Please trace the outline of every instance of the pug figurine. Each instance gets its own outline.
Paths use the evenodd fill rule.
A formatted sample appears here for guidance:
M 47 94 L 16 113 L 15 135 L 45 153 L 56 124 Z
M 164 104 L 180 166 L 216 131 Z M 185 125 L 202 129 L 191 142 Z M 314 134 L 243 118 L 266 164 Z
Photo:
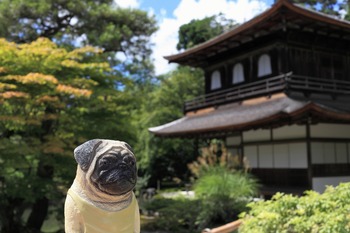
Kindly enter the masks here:
M 136 160 L 131 148 L 127 143 L 120 141 L 97 139 L 93 139 L 82 144 L 74 150 L 74 157 L 78 164 L 76 175 L 74 181 L 67 194 L 64 213 L 65 217 L 65 233 L 140 233 L 140 220 L 138 203 L 133 192 L 137 178 Z

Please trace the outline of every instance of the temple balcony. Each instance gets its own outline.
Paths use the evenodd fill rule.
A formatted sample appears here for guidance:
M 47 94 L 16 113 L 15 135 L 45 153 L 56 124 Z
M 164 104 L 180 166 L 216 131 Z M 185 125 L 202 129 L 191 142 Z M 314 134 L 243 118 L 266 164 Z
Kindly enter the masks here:
M 306 76 L 295 75 L 291 72 L 288 73 L 261 80 L 241 85 L 227 89 L 210 93 L 185 102 L 184 107 L 184 111 L 185 113 L 211 107 L 216 107 L 220 105 L 236 102 L 256 97 L 265 96 L 269 96 L 275 93 L 284 92 L 288 95 L 298 93 L 307 98 L 312 94 L 322 95 L 326 95 L 334 100 L 340 97 L 350 97 L 350 81 L 337 80 L 331 79 L 318 78 Z

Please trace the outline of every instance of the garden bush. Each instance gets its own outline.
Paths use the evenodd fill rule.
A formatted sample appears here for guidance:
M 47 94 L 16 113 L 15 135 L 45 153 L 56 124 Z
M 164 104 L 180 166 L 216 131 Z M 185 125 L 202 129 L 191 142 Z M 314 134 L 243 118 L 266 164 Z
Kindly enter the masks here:
M 251 209 L 246 213 L 242 213 L 240 217 L 244 221 L 239 231 L 241 233 L 269 233 L 273 232 L 288 233 L 346 233 L 350 232 L 350 183 L 343 183 L 335 188 L 331 186 L 327 187 L 324 193 L 320 194 L 314 191 L 306 191 L 304 196 L 300 197 L 278 193 L 273 196 L 271 200 L 253 202 L 248 205 Z
M 157 213 L 158 217 L 156 217 L 155 221 L 149 223 L 141 227 L 143 230 L 152 231 L 161 230 L 167 232 L 175 232 L 188 233 L 199 232 L 198 224 L 196 222 L 196 218 L 200 210 L 201 206 L 198 200 L 192 199 L 180 198 L 172 199 L 160 197 L 156 197 L 150 202 L 145 204 L 144 208 L 155 213 Z
M 249 176 L 248 174 L 236 171 L 232 171 L 222 166 L 214 166 L 207 170 L 197 181 L 194 188 L 197 200 L 200 200 L 201 206 L 201 210 L 197 218 L 198 223 L 200 228 L 211 227 L 230 222 L 238 218 L 238 214 L 246 210 L 246 204 L 251 201 L 254 196 L 256 195 L 258 186 L 256 180 Z

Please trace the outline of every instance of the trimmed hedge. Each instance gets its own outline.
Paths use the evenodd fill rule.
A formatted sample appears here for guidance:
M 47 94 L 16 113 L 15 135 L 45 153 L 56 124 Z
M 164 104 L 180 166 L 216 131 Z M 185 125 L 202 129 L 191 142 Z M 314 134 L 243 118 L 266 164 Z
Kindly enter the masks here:
M 286 233 L 346 233 L 350 232 L 350 183 L 343 183 L 336 187 L 329 186 L 322 195 L 314 191 L 306 191 L 304 196 L 300 197 L 278 193 L 270 200 L 255 202 L 248 204 L 250 211 L 239 215 L 243 222 L 239 231 L 241 233 L 269 233 L 273 232 Z

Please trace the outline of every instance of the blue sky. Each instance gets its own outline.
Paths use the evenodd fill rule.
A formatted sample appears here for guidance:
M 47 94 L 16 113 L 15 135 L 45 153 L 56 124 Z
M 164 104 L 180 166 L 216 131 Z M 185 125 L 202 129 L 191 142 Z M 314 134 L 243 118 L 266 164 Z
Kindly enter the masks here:
M 151 38 L 152 43 L 154 44 L 152 58 L 155 65 L 155 70 L 157 75 L 163 74 L 173 69 L 175 65 L 173 64 L 170 65 L 163 57 L 177 53 L 176 46 L 178 39 L 178 31 L 180 26 L 189 22 L 193 19 L 200 19 L 217 14 L 222 13 L 228 18 L 233 19 L 239 23 L 242 23 L 250 19 L 270 7 L 274 0 L 113 0 L 121 7 L 128 7 L 141 9 L 156 17 L 159 29 Z
M 165 10 L 167 12 L 167 16 L 169 17 L 173 17 L 172 13 L 180 3 L 180 0 L 140 0 L 140 5 L 139 7 L 140 9 L 148 11 L 149 9 L 153 9 L 156 15 L 157 14 L 161 14 L 161 12 Z

